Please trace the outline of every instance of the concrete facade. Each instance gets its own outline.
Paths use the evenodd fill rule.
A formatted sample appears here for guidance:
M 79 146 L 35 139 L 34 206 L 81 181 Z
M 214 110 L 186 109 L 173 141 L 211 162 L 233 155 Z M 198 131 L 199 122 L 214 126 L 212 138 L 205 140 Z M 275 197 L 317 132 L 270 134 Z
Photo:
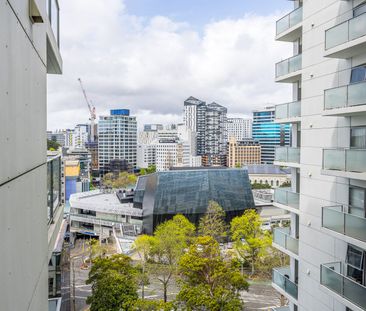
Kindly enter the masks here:
M 0 193 L 1 217 L 0 234 L 2 238 L 2 254 L 0 258 L 0 298 L 2 310 L 30 310 L 39 311 L 48 310 L 48 261 L 52 253 L 58 222 L 48 225 L 47 218 L 47 162 L 46 153 L 47 73 L 61 73 L 62 62 L 58 47 L 57 15 L 54 15 L 52 29 L 50 11 L 46 12 L 46 1 L 0 0 L 0 100 L 1 104 L 0 125 Z M 57 1 L 53 1 L 49 7 L 55 8 Z
M 305 0 L 302 2 L 294 1 L 295 9 L 290 15 L 277 22 L 277 40 L 293 43 L 294 57 L 276 65 L 277 69 L 276 82 L 293 83 L 293 103 L 301 102 L 301 115 L 294 115 L 289 111 L 294 111 L 292 103 L 287 104 L 287 116 L 281 112 L 281 123 L 292 123 L 292 148 L 276 150 L 276 163 L 280 165 L 286 164 L 292 169 L 292 188 L 285 192 L 275 192 L 275 205 L 291 211 L 291 229 L 285 238 L 298 243 L 298 249 L 288 249 L 275 240 L 274 245 L 291 256 L 291 264 L 286 273 L 279 269 L 274 271 L 273 286 L 290 301 L 289 310 L 314 311 L 355 311 L 366 310 L 365 256 L 366 246 L 365 194 L 366 184 L 364 160 L 366 159 L 364 126 L 366 126 L 365 85 L 366 76 L 364 66 L 366 62 L 366 1 L 321 0 Z M 281 279 L 281 273 L 288 276 Z M 297 21 L 289 24 L 286 20 Z

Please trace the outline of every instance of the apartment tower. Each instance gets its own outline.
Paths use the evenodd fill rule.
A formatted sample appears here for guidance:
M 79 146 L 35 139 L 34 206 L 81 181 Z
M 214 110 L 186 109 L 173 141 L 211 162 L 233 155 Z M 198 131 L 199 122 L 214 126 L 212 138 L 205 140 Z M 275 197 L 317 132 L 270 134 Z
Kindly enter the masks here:
M 273 285 L 288 301 L 289 305 L 282 310 L 323 311 L 366 311 L 366 137 L 366 2 L 359 0 L 305 0 L 294 2 L 294 10 L 277 22 L 276 40 L 291 43 L 293 48 L 293 56 L 276 64 L 276 81 L 293 84 L 293 102 L 276 106 L 276 122 L 283 124 L 292 124 L 292 147 L 276 149 L 275 164 L 290 167 L 292 174 L 291 188 L 275 190 L 275 205 L 291 212 L 291 228 L 275 228 L 273 245 L 290 256 L 290 266 L 273 269 Z
M 62 219 L 63 211 L 54 200 L 50 210 L 48 181 L 47 142 L 46 126 L 47 122 L 47 74 L 60 74 L 62 69 L 62 61 L 59 49 L 59 9 L 57 0 L 38 1 L 34 0 L 0 0 L 0 101 L 1 105 L 0 122 L 0 200 L 1 220 L 0 230 L 1 242 L 0 271 L 0 310 L 25 310 L 44 311 L 48 310 L 48 267 Z M 61 166 L 58 159 L 54 163 L 55 172 Z

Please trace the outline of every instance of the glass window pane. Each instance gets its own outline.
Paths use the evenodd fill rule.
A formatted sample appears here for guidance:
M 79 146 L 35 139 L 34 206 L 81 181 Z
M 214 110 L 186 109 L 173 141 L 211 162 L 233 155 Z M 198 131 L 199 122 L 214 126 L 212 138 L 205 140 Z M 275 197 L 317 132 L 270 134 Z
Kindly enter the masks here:
M 347 250 L 346 263 L 351 266 L 357 269 L 362 269 L 362 264 L 363 254 L 362 250 L 359 249 L 353 246 L 349 245 Z
M 361 5 L 355 8 L 353 12 L 353 16 L 356 17 L 364 13 L 366 13 L 366 4 L 362 4 L 364 5 Z
M 366 66 L 361 66 L 359 67 L 353 68 L 351 74 L 351 81 L 349 82 L 354 83 L 361 82 L 366 80 Z

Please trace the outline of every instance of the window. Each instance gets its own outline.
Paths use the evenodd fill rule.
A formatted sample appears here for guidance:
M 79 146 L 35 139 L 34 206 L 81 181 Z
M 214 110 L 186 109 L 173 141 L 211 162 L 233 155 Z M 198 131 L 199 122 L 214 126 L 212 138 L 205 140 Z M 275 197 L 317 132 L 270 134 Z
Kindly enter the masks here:
M 361 65 L 363 66 L 356 67 L 352 69 L 351 74 L 351 79 L 350 83 L 356 83 L 361 82 L 366 80 L 366 65 Z
M 353 10 L 353 16 L 356 17 L 361 15 L 362 14 L 366 13 L 366 4 L 363 4 L 357 7 Z
M 356 187 L 350 187 L 349 192 L 349 202 L 350 208 L 349 213 L 361 217 L 365 217 L 365 189 Z
M 353 127 L 355 128 L 351 128 L 351 148 L 366 149 L 366 127 Z
M 360 249 L 354 246 L 350 245 L 348 245 L 346 260 L 346 262 L 348 266 L 358 270 L 362 270 L 363 268 L 363 251 Z

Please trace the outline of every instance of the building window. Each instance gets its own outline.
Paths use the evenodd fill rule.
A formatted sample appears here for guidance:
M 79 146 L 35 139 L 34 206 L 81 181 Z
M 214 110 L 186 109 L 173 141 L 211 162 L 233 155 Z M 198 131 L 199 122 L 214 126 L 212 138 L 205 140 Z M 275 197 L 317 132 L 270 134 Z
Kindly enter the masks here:
M 366 127 L 353 127 L 355 128 L 351 128 L 351 148 L 353 148 L 366 149 Z
M 276 181 L 276 185 L 278 188 L 279 184 L 279 180 Z
M 361 4 L 363 5 L 360 5 L 353 10 L 353 16 L 356 17 L 361 15 L 365 13 L 366 13 L 366 4 Z
M 361 82 L 366 80 L 366 65 L 361 65 L 363 66 L 356 67 L 352 69 L 351 74 L 351 84 Z
M 365 217 L 365 201 L 366 193 L 365 189 L 357 187 L 350 187 L 349 190 L 349 209 L 350 207 L 349 213 L 361 217 Z

